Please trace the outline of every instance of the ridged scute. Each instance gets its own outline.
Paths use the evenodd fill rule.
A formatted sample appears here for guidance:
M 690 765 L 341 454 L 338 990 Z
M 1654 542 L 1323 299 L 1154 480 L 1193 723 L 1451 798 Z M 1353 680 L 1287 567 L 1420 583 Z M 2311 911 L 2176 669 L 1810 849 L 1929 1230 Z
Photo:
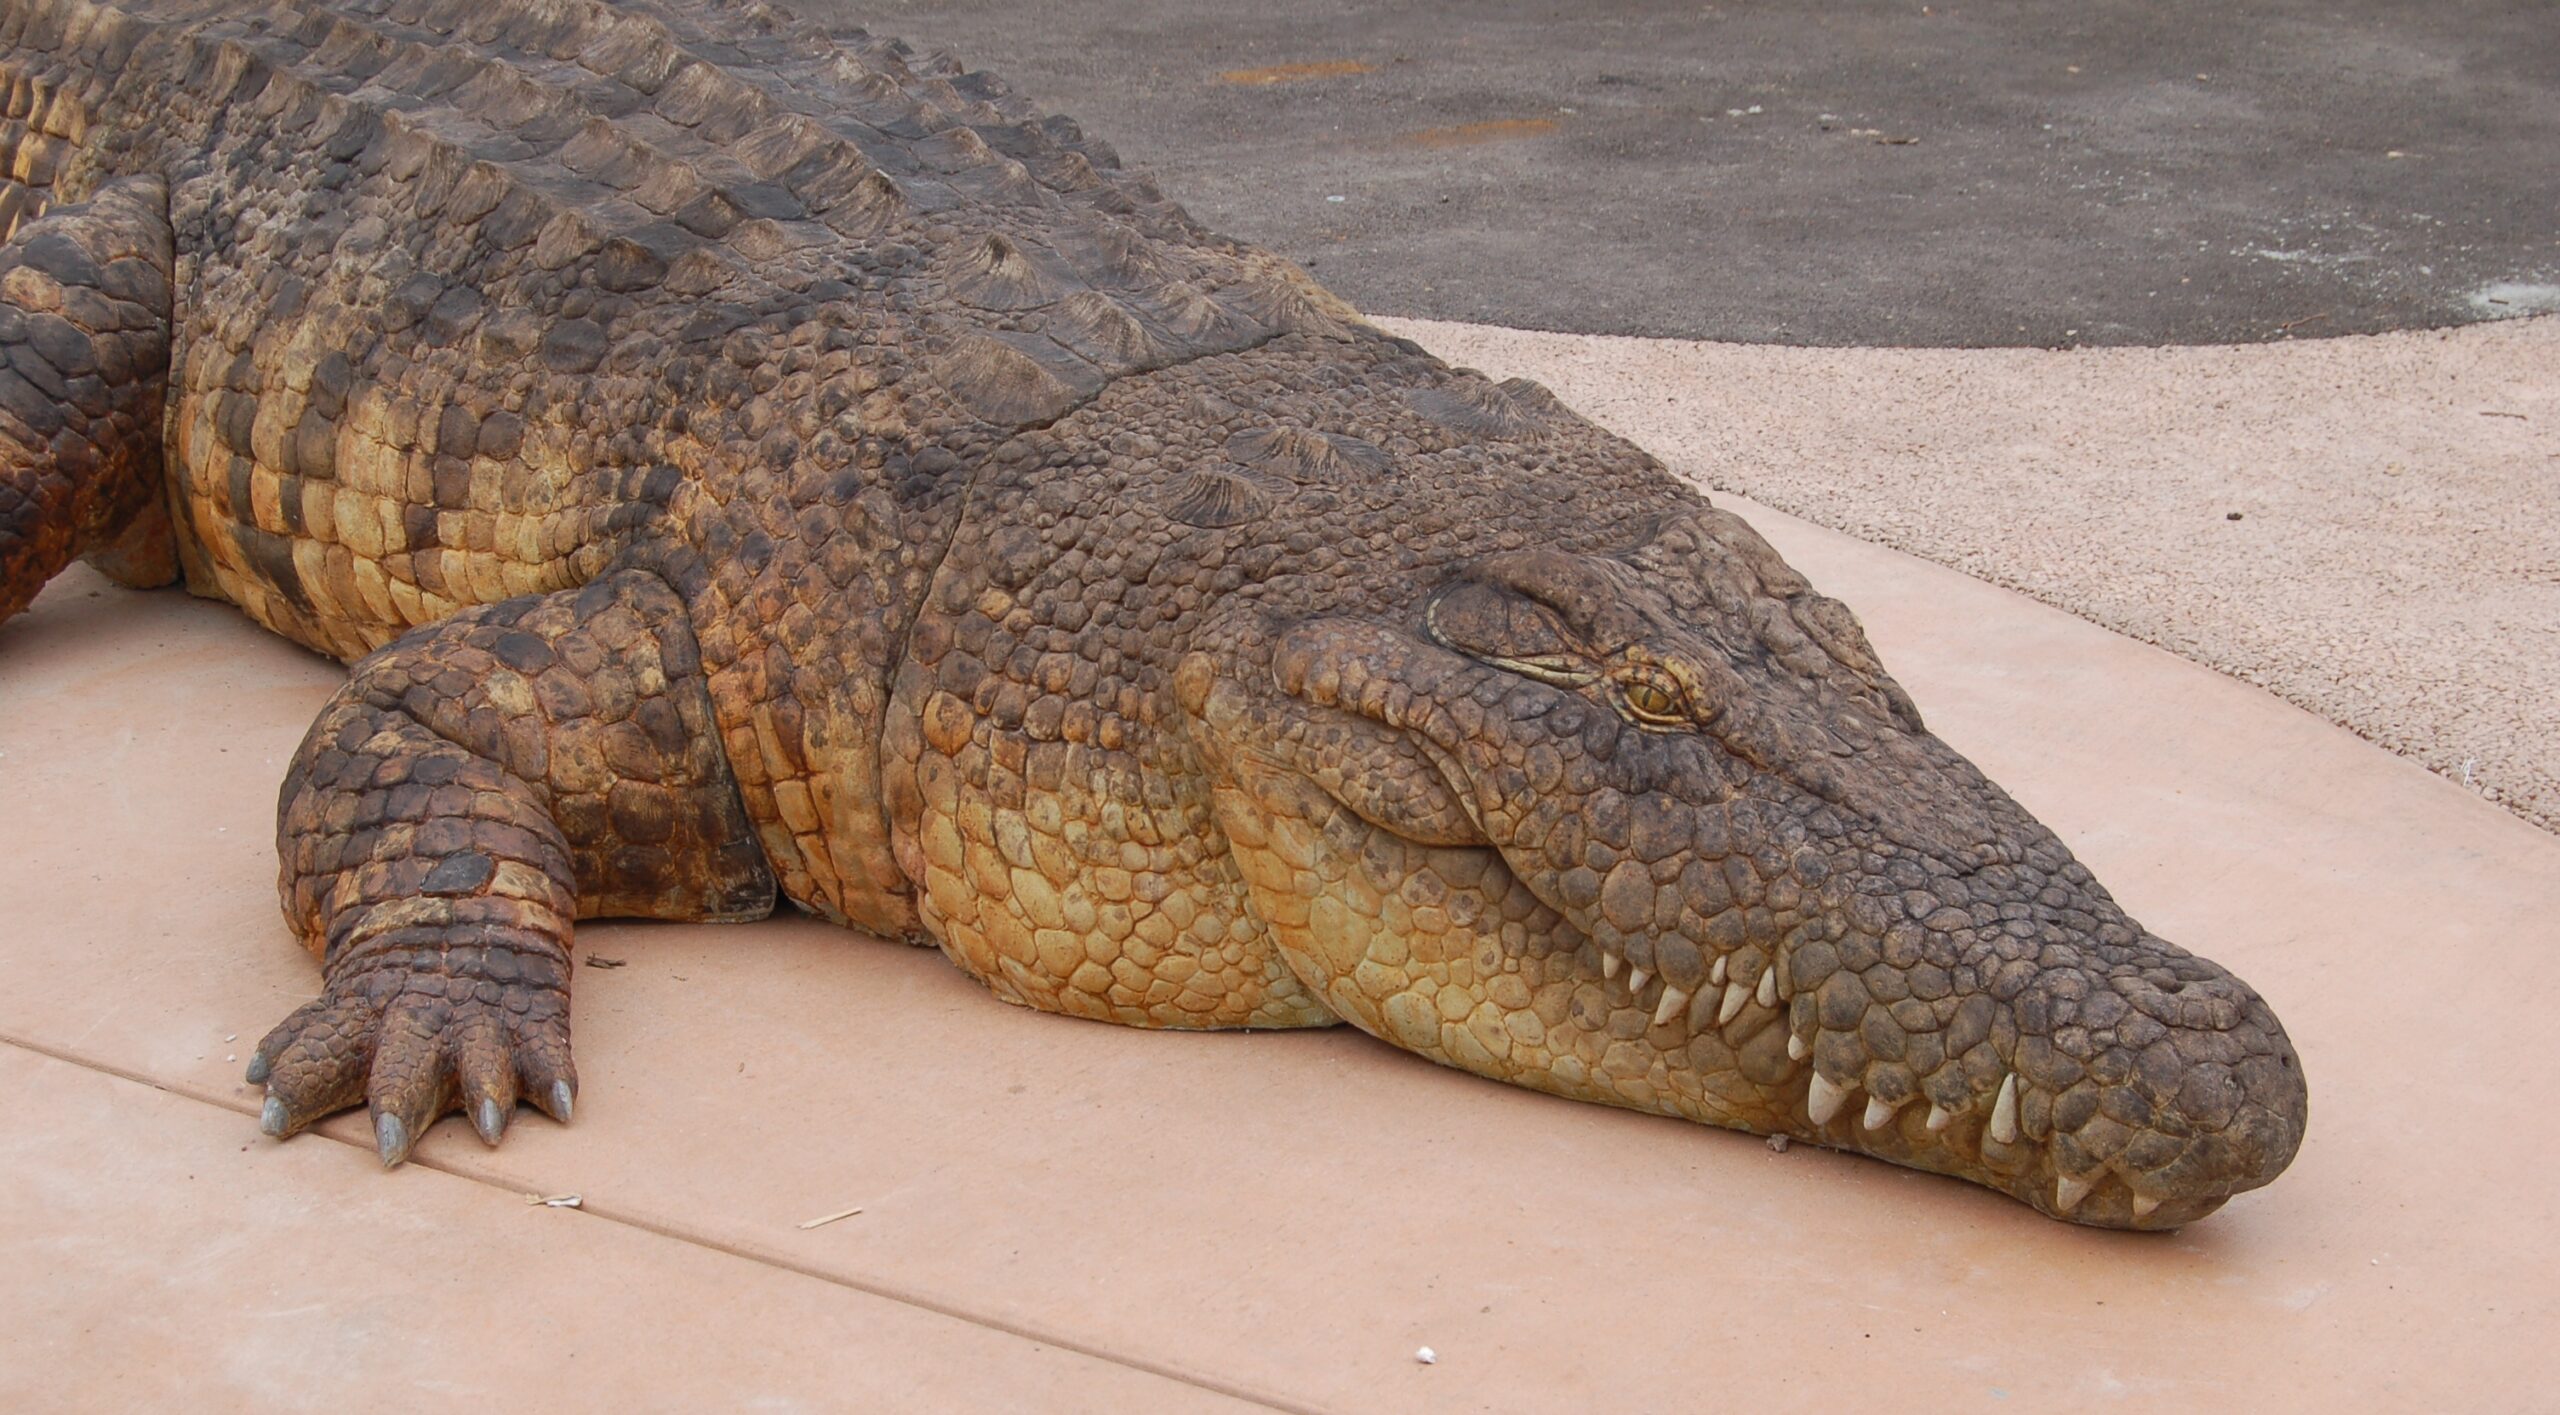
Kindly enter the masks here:
M 1179 278 L 1173 263 L 1156 244 L 1118 224 L 1103 224 L 1069 233 L 1069 242 L 1061 247 L 1081 278 L 1093 285 L 1120 289 L 1139 290 L 1168 286 Z
M 1394 459 L 1378 445 L 1348 435 L 1322 432 L 1295 426 L 1283 425 L 1245 430 L 1230 437 L 1225 450 L 1236 462 L 1303 481 L 1343 481 L 1376 476 L 1391 469 Z
M 986 421 L 1003 427 L 1049 422 L 1101 387 L 1101 373 L 1044 339 L 1035 344 L 982 335 L 966 335 L 933 362 L 936 376 L 968 409 Z
M 1301 271 L 1259 251 L 1247 260 L 1241 278 L 1220 293 L 1223 300 L 1255 323 L 1279 331 L 1327 335 L 1340 334 L 1361 321 L 1356 309 L 1316 284 Z
M 946 265 L 945 283 L 953 297 L 976 308 L 993 311 L 1009 311 L 1044 307 L 1055 304 L 1067 294 L 1066 282 L 1043 261 L 1017 241 L 1002 234 L 992 234 L 961 249 Z
M 1207 529 L 1227 529 L 1259 519 L 1269 512 L 1273 498 L 1252 481 L 1234 468 L 1210 468 L 1191 472 L 1175 483 L 1166 514 L 1176 521 Z
M 858 238 L 877 234 L 890 228 L 910 207 L 905 191 L 885 172 L 867 168 L 854 175 L 839 195 L 831 184 L 814 196 L 802 193 L 827 227 L 841 235 Z
M 1535 441 L 1543 436 L 1562 405 L 1542 386 L 1525 379 L 1510 379 L 1497 384 L 1470 373 L 1441 386 L 1412 389 L 1404 397 L 1419 415 L 1476 441 Z
M 1096 364 L 1120 372 L 1150 367 L 1165 361 L 1174 347 L 1151 330 L 1121 303 L 1098 291 L 1086 290 L 1066 297 L 1052 314 L 1047 325 L 1049 336 Z
M 1190 283 L 1177 280 L 1132 292 L 1130 301 L 1176 344 L 1193 356 L 1233 351 L 1269 337 L 1271 328 L 1252 321 Z

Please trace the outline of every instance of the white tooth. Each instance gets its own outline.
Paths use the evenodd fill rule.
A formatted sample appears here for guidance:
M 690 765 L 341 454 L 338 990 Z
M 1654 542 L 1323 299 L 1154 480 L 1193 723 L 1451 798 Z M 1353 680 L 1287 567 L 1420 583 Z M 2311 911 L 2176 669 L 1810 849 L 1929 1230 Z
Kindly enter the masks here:
M 1871 1131 L 1879 1129 L 1892 1120 L 1896 1113 L 1897 1106 L 1871 1095 L 1862 1120 L 1863 1128 Z
M 1641 996 L 1651 976 L 1646 969 L 1639 967 L 1631 970 L 1628 979 L 1629 989 L 1631 996 Z
M 1813 1074 L 1808 1091 L 1807 1102 L 1809 1118 L 1817 1125 L 1826 1124 L 1837 1115 L 1852 1091 L 1835 1085 L 1817 1071 Z
M 1925 1121 L 1926 1127 L 1930 1132 L 1940 1132 L 1945 1130 L 1952 1121 L 1952 1113 L 1933 1102 Z
M 1604 950 L 1601 965 L 1604 978 L 1615 978 L 1622 960 L 1616 955 L 1609 953 Z
M 1653 1016 L 1653 1026 L 1663 1026 L 1688 1005 L 1690 995 L 1676 986 L 1667 984 Z
M 1727 981 L 1728 961 L 1727 956 L 1719 954 L 1713 964 L 1709 982 L 1721 987 Z
M 1777 1002 L 1776 970 L 1772 967 L 1763 971 L 1760 977 L 1756 992 L 1756 998 L 1761 1007 L 1774 1008 Z
M 2160 1200 L 2135 1192 L 2132 1198 L 2132 1214 L 2138 1218 L 2147 1216 L 2158 1208 Z
M 1719 1026 L 1729 1023 L 1740 1011 L 1750 996 L 1750 989 L 1737 979 L 1726 984 L 1717 1018 Z
M 2094 1187 L 2094 1180 L 2058 1173 L 2056 1181 L 2056 1206 L 2058 1211 L 2069 1214 Z
M 2012 1073 L 2005 1076 L 1996 1100 L 1989 1128 L 1990 1137 L 2001 1143 L 2015 1143 L 2018 1138 L 2016 1076 Z
M 1791 1060 L 1801 1062 L 1810 1055 L 1810 1045 L 1803 1037 L 1790 1032 L 1787 1043 L 1787 1051 Z

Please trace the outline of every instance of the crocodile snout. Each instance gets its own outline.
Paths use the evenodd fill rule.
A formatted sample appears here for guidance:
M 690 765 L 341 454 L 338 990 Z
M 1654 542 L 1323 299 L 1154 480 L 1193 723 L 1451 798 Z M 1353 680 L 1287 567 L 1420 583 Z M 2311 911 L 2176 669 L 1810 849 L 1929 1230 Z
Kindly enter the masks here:
M 1842 1148 L 1976 1181 L 2072 1222 L 2131 1228 L 2175 1228 L 2276 1177 L 2299 1148 L 2308 1108 L 2300 1061 L 2267 1003 L 2228 971 L 2143 931 L 2055 836 L 1879 690 L 1855 700 L 1801 674 L 1780 683 L 1723 637 L 1619 634 L 1603 653 L 1579 634 L 1569 580 L 1542 564 L 1541 600 L 1441 597 L 1445 614 L 1413 628 L 1346 619 L 1305 621 L 1280 636 L 1264 683 L 1197 693 L 1204 726 L 1236 743 L 1268 813 L 1237 823 L 1236 837 L 1289 843 L 1283 859 L 1245 862 L 1247 875 L 1323 882 L 1293 958 L 1345 1016 L 1427 1054 L 1539 1088 Z M 1420 930 L 1465 959 L 1465 980 L 1416 980 Z M 1913 815 L 1935 799 L 1963 801 L 1955 829 L 1923 829 Z M 1712 643 L 1741 689 L 1683 662 Z M 1514 637 L 1511 653 L 1487 650 L 1488 624 Z

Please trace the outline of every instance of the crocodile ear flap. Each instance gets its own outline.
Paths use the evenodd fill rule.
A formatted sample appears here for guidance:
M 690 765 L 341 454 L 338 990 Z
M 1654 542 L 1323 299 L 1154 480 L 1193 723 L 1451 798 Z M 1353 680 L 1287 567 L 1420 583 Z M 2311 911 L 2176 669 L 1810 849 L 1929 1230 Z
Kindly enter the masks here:
M 1743 518 L 1721 508 L 1703 505 L 1665 517 L 1646 541 L 1623 557 L 1670 593 L 1683 609 L 1695 609 L 1705 602 L 1729 613 L 1737 612 L 1762 593 L 1789 600 L 1812 587 Z
M 1648 541 L 1623 557 L 1654 581 L 1687 614 L 1715 614 L 1750 625 L 1760 648 L 1781 665 L 1808 679 L 1828 680 L 1868 700 L 1898 727 L 1915 734 L 1927 731 L 1911 698 L 1886 672 L 1853 613 L 1842 603 L 1819 593 L 1741 517 L 1711 505 L 1665 518 Z

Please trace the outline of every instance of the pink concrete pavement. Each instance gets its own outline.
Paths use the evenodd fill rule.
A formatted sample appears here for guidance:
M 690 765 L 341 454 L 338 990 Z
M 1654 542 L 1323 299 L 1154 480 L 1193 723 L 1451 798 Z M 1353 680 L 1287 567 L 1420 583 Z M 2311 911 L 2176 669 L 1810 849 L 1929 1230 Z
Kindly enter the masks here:
M 0 1407 L 15 1411 L 425 1408 L 650 1410 L 675 1408 L 1161 1410 L 1256 1409 L 1180 1382 L 624 1224 L 604 1223 L 445 1174 L 385 1185 L 344 1146 L 265 1144 L 223 1109 L 87 1067 L 0 1044 L 0 1255 Z
M 1433 1068 L 1355 1034 L 1176 1036 L 1123 1031 L 1003 1008 L 937 958 L 794 919 L 738 928 L 594 925 L 581 950 L 628 963 L 579 973 L 580 1120 L 565 1130 L 526 1112 L 497 1152 L 447 1121 L 401 1173 L 380 1174 L 351 1119 L 280 1147 L 257 1139 L 237 1058 L 317 981 L 275 914 L 270 828 L 275 781 L 336 671 L 217 607 L 68 576 L 0 641 L 0 1088 L 0 1404 L 312 1405 L 444 1379 L 561 1408 L 748 1403 L 936 1409 L 1213 1407 L 1230 1397 L 1321 1410 L 1836 1408 L 1888 1397 L 1906 1408 L 2526 1409 L 2560 1378 L 2551 1332 L 2560 1146 L 2537 1109 L 2559 987 L 2560 840 L 2258 691 L 1960 575 L 1729 499 L 1823 588 L 1849 601 L 1937 728 L 2063 833 L 2141 919 L 2240 970 L 2286 1017 L 2311 1078 L 2314 1122 L 2292 1173 L 2174 1238 L 2110 1234 L 2058 1225 L 1986 1192 L 1857 1159 L 1544 1098 Z M 583 1194 L 580 1212 L 528 1209 L 521 1192 Z M 863 1215 L 805 1232 L 798 1221 L 859 1204 Z

